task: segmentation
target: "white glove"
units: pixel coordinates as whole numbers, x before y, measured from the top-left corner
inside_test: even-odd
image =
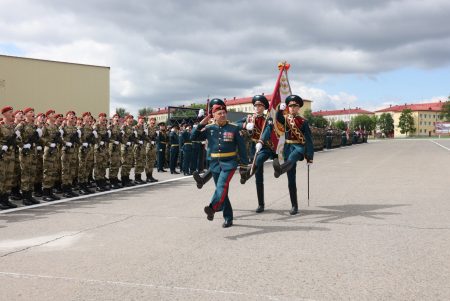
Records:
[[[139,140],[139,144],[143,145],[144,142],[141,140]]]
[[[136,138],[137,136],[138,138],[138,134],[136,130],[133,132]]]
[[[160,131],[156,131],[156,135],[160,136],[159,135]]]
[[[174,132],[176,130],[173,128],[172,127],[171,132]]]
[[[193,127],[195,129],[199,126],[196,124],[194,124]]]
[[[77,130],[78,138],[81,138],[81,131],[79,129]]]
[[[263,146],[261,142],[258,142],[255,146],[256,152],[259,152],[262,148]]]
[[[64,134],[64,131],[61,129],[59,129],[59,131],[61,135],[62,138]]]
[[[83,148],[84,147],[88,147],[88,143],[87,142],[83,142],[85,143],[82,143]]]
[[[116,145],[119,145],[121,143],[118,141],[114,141],[115,146]]]
[[[144,129],[145,134],[148,135],[148,129]]]
[[[35,148],[39,151],[43,150],[42,149],[42,146],[38,146]]]
[[[111,137],[111,133],[112,135],[111,130],[107,130],[108,136],[110,139]]]
[[[21,138],[21,134],[19,130],[16,130],[15,133],[17,138]]]
[[[68,147],[72,147],[72,143],[71,142],[67,142],[64,144]]]
[[[252,131],[254,128],[254,123],[247,123],[246,128],[248,131]]]
[[[43,131],[42,133],[42,129],[38,128],[37,127],[36,132],[37,132],[39,137],[42,137]]]
[[[155,141],[151,141],[151,144],[154,145],[156,144]]]
[[[286,104],[285,103],[281,103],[279,107],[280,110],[285,110],[286,108]]]
[[[92,132],[95,138],[98,138],[98,134],[96,130],[93,130]]]
[[[123,135],[125,135],[125,132],[122,130],[119,132]]]
[[[7,151],[8,150],[8,146],[4,145],[3,144],[2,149],[3,151]]]
[[[131,142],[127,142],[126,144],[127,146],[131,146]]]
[[[55,143],[51,143],[50,146],[51,148],[55,148],[56,146],[56,144]]]
[[[200,109],[198,113],[198,117],[202,117],[206,114],[205,113],[204,109]]]
[[[100,141],[100,145],[102,146],[106,143],[104,141]]]
[[[24,144],[23,147],[25,149],[30,149],[31,148],[31,144],[27,143],[29,144]]]

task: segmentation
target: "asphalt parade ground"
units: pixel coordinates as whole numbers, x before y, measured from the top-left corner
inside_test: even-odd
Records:
[[[306,165],[300,162],[297,172],[300,208],[300,215],[289,216],[290,203],[286,175],[275,180],[271,164],[265,166],[266,211],[260,215],[253,212],[257,205],[254,178],[242,186],[236,174],[230,185],[230,196],[235,216],[234,227],[222,229],[222,216],[218,212],[213,222],[208,222],[202,208],[209,203],[214,187],[212,180],[201,190],[197,189],[192,178],[156,174],[161,183],[121,191],[0,213],[0,300],[450,300],[450,139],[421,140],[370,141],[366,144],[317,153],[310,174],[310,207],[307,206]]]

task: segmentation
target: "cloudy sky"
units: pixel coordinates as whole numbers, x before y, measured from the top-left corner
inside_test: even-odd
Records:
[[[360,106],[369,109],[377,109],[389,104],[444,99],[450,94],[450,0],[392,1],[329,0],[227,1],[175,1],[97,0],[85,1],[41,0],[0,0],[0,53],[4,54],[107,66],[111,66],[111,109],[119,106],[128,108],[132,113],[145,106],[155,107],[205,101],[207,97],[238,97],[272,92],[277,72],[277,63],[285,59],[292,65],[289,76],[293,92],[313,101],[313,110]]]

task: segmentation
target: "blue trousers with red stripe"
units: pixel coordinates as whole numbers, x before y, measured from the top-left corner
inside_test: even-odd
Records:
[[[226,221],[233,220],[233,212],[232,207],[230,201],[228,197],[229,184],[236,170],[236,169],[226,171],[222,170],[219,172],[212,172],[214,181],[216,186],[216,189],[213,196],[211,200],[210,206],[212,207],[214,211],[223,211],[223,216]]]

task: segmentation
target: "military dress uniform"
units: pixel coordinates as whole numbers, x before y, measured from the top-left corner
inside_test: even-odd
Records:
[[[159,173],[160,172],[165,172],[164,168],[165,164],[165,159],[166,149],[168,142],[168,137],[166,131],[159,131],[156,140],[158,156],[158,160],[157,164]]]
[[[271,117],[267,118],[263,115],[253,114],[253,123],[247,123],[245,119],[237,124],[240,125],[247,130],[251,140],[251,147],[252,159],[257,151],[255,163],[253,172],[249,169],[242,173],[241,174],[241,184],[244,184],[254,173],[257,193],[258,203],[257,213],[260,213],[264,211],[265,204],[264,197],[264,179],[263,175],[264,169],[264,164],[268,159],[272,159],[276,156],[273,150],[274,147],[271,140],[271,136],[273,129],[273,121]],[[255,95],[252,100],[253,105],[259,104],[264,105],[265,109],[269,109],[269,101],[262,95]]]
[[[58,200],[61,198],[53,194],[53,188],[58,177],[57,171],[58,167],[58,145],[60,145],[62,141],[60,132],[58,128],[55,124],[49,123],[43,127],[43,134],[42,138],[45,146],[44,150],[43,161],[43,201],[51,201]],[[48,116],[55,111],[50,110],[45,114]]]
[[[201,131],[206,125],[200,124],[192,131],[191,140],[206,139],[208,142],[208,155],[210,158],[210,169],[212,173],[216,187],[214,194],[209,205],[204,209],[207,216],[208,220],[213,220],[214,212],[223,211],[224,222],[223,227],[228,227],[232,225],[233,217],[233,210],[228,195],[229,184],[238,166],[238,152],[241,159],[241,164],[248,164],[247,154],[243,140],[239,133],[239,126],[227,122],[223,125],[213,124],[207,125],[205,131]],[[213,99],[210,103],[213,111],[222,109],[226,110],[225,103],[219,99]]]
[[[171,175],[172,174],[179,174],[176,170],[176,165],[178,160],[179,150],[179,136],[177,132],[173,129],[172,130],[169,135],[170,151],[170,165],[169,163]]]
[[[297,161],[302,161],[306,158],[307,162],[312,162],[314,154],[314,149],[310,129],[307,120],[298,115],[284,114],[282,110],[278,110],[276,114],[277,121],[284,126],[285,132],[285,137],[284,154],[285,161],[281,166],[277,158],[274,159],[273,164],[275,172],[275,177],[278,178],[282,173],[287,173],[288,181],[288,185],[292,207],[290,214],[294,215],[298,213],[297,189],[296,182],[296,169]],[[303,106],[303,101],[298,95],[289,95],[285,101],[287,106],[292,102],[297,103],[300,107]]]
[[[102,123],[98,122],[94,127],[94,129],[97,133],[97,137],[96,142],[94,148],[94,161],[95,159],[94,171],[97,189],[100,192],[104,191],[109,190],[106,181],[106,172],[108,167],[109,161],[109,147],[111,131],[108,128],[107,123]],[[101,113],[99,116],[102,114],[106,117],[105,113]]]
[[[109,178],[112,189],[116,189],[120,188],[118,181],[118,175],[121,163],[121,145],[120,147],[121,139],[121,128],[119,124],[112,124],[109,126],[109,130],[111,133],[111,137],[109,145],[109,157],[110,161],[109,168]]]
[[[14,124],[5,122],[6,123],[0,124],[0,148],[1,146],[0,155],[0,209],[2,210],[12,208],[16,208],[17,206],[9,201],[9,197],[12,186],[13,180],[14,169],[15,159],[15,150],[14,150],[17,138],[14,130],[15,128]],[[2,114],[8,111],[13,111],[12,107],[6,107],[2,109]]]
[[[145,125],[136,125],[134,128],[136,138],[136,142],[133,147],[134,157],[134,162],[135,184],[141,184],[146,183],[142,179],[142,174],[145,170],[146,148],[146,144],[148,140],[147,129],[145,129]]]
[[[135,134],[132,126],[124,124],[121,129],[122,138],[121,155],[121,177],[123,186],[134,186],[134,183],[130,179],[130,172],[134,162],[134,158],[133,147],[137,138]],[[128,118],[133,118],[132,116],[128,116]]]
[[[155,165],[156,159],[156,153],[157,153],[156,149],[157,128],[154,126],[148,125],[147,131],[148,133],[148,141],[146,145],[146,174],[147,182],[157,182],[158,180],[153,177],[153,170]]]
[[[190,139],[191,133],[187,130],[185,130],[181,133],[180,138],[180,144],[183,154],[182,166],[182,170],[184,175],[190,175],[193,173],[192,164],[193,146],[191,138]]]

